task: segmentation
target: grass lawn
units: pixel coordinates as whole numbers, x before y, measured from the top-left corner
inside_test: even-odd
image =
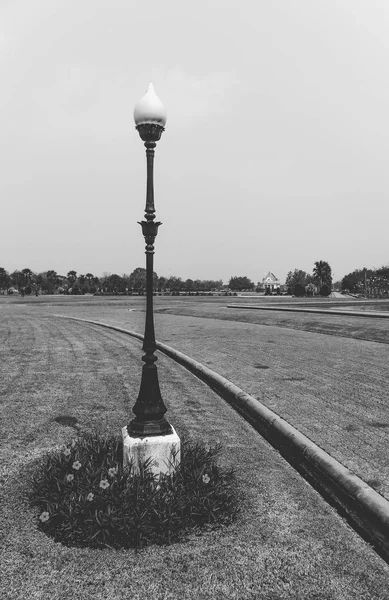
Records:
[[[180,434],[203,440],[220,439],[223,445],[222,462],[227,466],[235,465],[239,482],[246,496],[238,522],[227,529],[191,537],[186,543],[160,548],[148,548],[140,552],[78,549],[67,548],[55,543],[36,528],[36,515],[26,502],[26,479],[21,473],[31,470],[36,459],[48,450],[69,441],[78,428],[118,432],[131,416],[130,410],[138,392],[142,352],[138,341],[104,329],[50,317],[60,307],[50,304],[30,305],[2,303],[0,307],[0,332],[2,420],[0,518],[2,598],[13,600],[27,597],[44,600],[148,598],[159,599],[255,599],[383,599],[389,596],[389,567],[340,518],[251,427],[205,385],[169,359],[159,356],[159,367],[162,393],[168,408],[168,416]],[[181,341],[192,330],[179,319],[174,328],[166,322],[166,328]],[[101,320],[118,319],[109,303],[100,307]],[[143,314],[129,312],[127,306],[121,309],[140,326]],[[74,427],[63,426],[63,416],[75,417]],[[202,328],[202,339],[208,337]]]
[[[185,297],[179,300],[160,298],[156,298],[156,304],[161,312],[179,315],[259,324],[319,333],[362,340],[380,342],[389,344],[389,321],[385,319],[351,317],[346,315],[332,315],[308,313],[259,311],[235,308],[226,308],[227,304],[260,304],[280,306],[302,307],[328,309],[329,313],[332,308],[348,310],[386,312],[389,308],[389,301],[368,301],[350,302],[345,300],[341,301],[325,299],[319,300],[308,298],[306,300],[281,298],[278,301],[276,297],[252,299],[246,297],[230,298],[228,302],[223,298],[213,298],[208,301],[202,300],[193,300]]]
[[[226,309],[226,298],[157,297],[156,302],[156,334],[158,339],[184,352],[218,372],[258,399],[285,419],[383,495],[389,500],[389,440],[387,434],[389,427],[389,408],[387,402],[387,391],[389,387],[389,345],[381,341],[388,338],[389,321],[364,318],[290,313],[287,319],[277,312]],[[100,320],[143,333],[144,323],[144,298],[88,299],[63,298],[44,299],[39,303],[18,304],[20,311],[24,305],[44,314],[48,312],[66,314]],[[317,335],[317,329],[322,333],[329,329],[332,335]],[[285,320],[292,322],[293,327],[286,327]]]

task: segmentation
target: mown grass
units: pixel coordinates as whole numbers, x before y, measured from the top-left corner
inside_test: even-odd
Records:
[[[0,493],[1,516],[0,525],[1,552],[0,566],[4,598],[11,600],[28,597],[46,600],[83,598],[132,599],[255,599],[383,599],[388,597],[389,568],[289,466],[229,407],[203,384],[166,358],[160,356],[159,365],[162,393],[168,408],[168,416],[181,436],[210,443],[218,439],[224,449],[219,459],[225,467],[234,467],[239,484],[245,491],[245,500],[237,522],[219,531],[211,531],[167,547],[150,546],[137,554],[132,550],[68,548],[49,539],[36,526],[37,513],[28,505],[26,481],[20,479],[20,470],[30,466],[48,451],[67,443],[79,431],[98,429],[107,434],[117,433],[131,417],[130,410],[139,389],[141,344],[116,333],[49,317],[24,309],[13,312],[2,311],[0,326],[1,389],[3,417],[0,474],[3,483]]]
[[[330,314],[332,308],[342,308],[346,310],[385,312],[389,311],[389,301],[385,300],[310,298],[301,299],[288,297],[256,296],[228,297],[215,295],[211,297],[182,296],[154,297],[155,314],[173,314],[179,316],[213,319],[264,325],[311,332],[389,344],[389,320],[372,319]],[[26,306],[38,311],[50,307],[54,312],[84,315],[98,314],[101,319],[106,314],[113,315],[122,313],[130,308],[136,311],[144,311],[145,297],[129,296],[123,297],[44,296],[19,298],[0,296],[0,304]],[[237,308],[226,308],[231,303],[244,306],[246,304],[260,304],[280,306],[291,306],[296,308],[300,306],[312,308],[318,307],[328,309],[329,314],[289,313],[250,310]]]
[[[324,300],[320,302],[312,299],[289,301],[283,300],[276,302],[265,301],[261,298],[257,303],[264,302],[282,306],[282,304],[297,308],[301,306],[327,308],[329,314],[321,314],[290,312],[248,310],[243,308],[226,308],[227,303],[191,302],[177,302],[170,307],[166,301],[157,300],[157,310],[167,314],[250,323],[311,332],[389,344],[389,320],[361,318],[344,315],[330,314],[331,307],[353,310],[370,310],[386,312],[389,306],[387,302],[355,303]],[[248,298],[239,298],[232,301],[234,305],[243,304],[249,304]]]
[[[364,334],[375,341],[388,334],[389,321],[330,315],[293,314],[287,318],[295,320],[295,328],[280,326],[280,313],[228,309],[219,298],[197,297],[172,298],[156,298],[156,329],[158,339],[193,357],[229,379],[279,414],[382,494],[389,500],[389,468],[387,457],[389,450],[389,409],[387,403],[389,346],[360,339]],[[124,300],[111,299],[104,304],[98,298],[75,303],[71,300],[61,307],[61,313],[104,321],[142,333],[144,321],[144,300],[131,297]],[[316,335],[315,328],[325,331],[324,326],[335,327],[331,335]],[[244,322],[240,320],[241,312],[246,318],[256,322]],[[321,303],[331,305],[331,300],[325,299]],[[341,335],[336,335],[336,328],[340,331]]]

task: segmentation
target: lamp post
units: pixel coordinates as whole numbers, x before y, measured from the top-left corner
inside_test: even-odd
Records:
[[[155,221],[153,167],[156,142],[160,139],[166,123],[166,111],[162,103],[156,95],[152,84],[150,84],[146,93],[136,105],[134,111],[135,126],[146,148],[147,176],[145,220],[139,222],[146,242],[146,315],[143,348],[144,352],[142,374],[139,394],[133,409],[135,417],[123,430],[124,450],[124,464],[152,458],[155,473],[172,472],[174,464],[178,464],[180,456],[180,441],[174,429],[164,416],[167,410],[162,398],[159,385],[155,354],[156,348],[153,309],[153,278],[154,244],[161,223]]]

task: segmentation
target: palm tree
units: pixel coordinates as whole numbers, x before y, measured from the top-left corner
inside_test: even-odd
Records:
[[[317,285],[319,289],[319,293],[323,285],[327,285],[331,290],[332,282],[332,273],[331,268],[328,262],[324,261],[317,261],[314,263],[313,276],[314,280]]]
[[[10,279],[7,271],[2,267],[0,267],[0,290],[3,290],[8,288],[9,287]]]
[[[21,270],[25,278],[26,285],[30,285],[31,284],[31,280],[33,273],[30,268],[26,268]]]
[[[70,286],[71,286],[76,282],[77,278],[77,272],[73,270],[72,270],[68,272],[66,277]]]
[[[47,288],[49,294],[53,294],[55,291],[56,287],[58,284],[58,275],[56,271],[54,270],[49,270],[46,272]]]

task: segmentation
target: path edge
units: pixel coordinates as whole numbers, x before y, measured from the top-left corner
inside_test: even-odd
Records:
[[[272,311],[291,312],[297,312],[312,313],[332,315],[351,316],[369,318],[389,318],[389,313],[384,313],[376,311],[360,311],[343,309],[329,308],[328,309],[291,306],[259,305],[245,304],[228,304],[226,308],[232,308],[239,309]]]

